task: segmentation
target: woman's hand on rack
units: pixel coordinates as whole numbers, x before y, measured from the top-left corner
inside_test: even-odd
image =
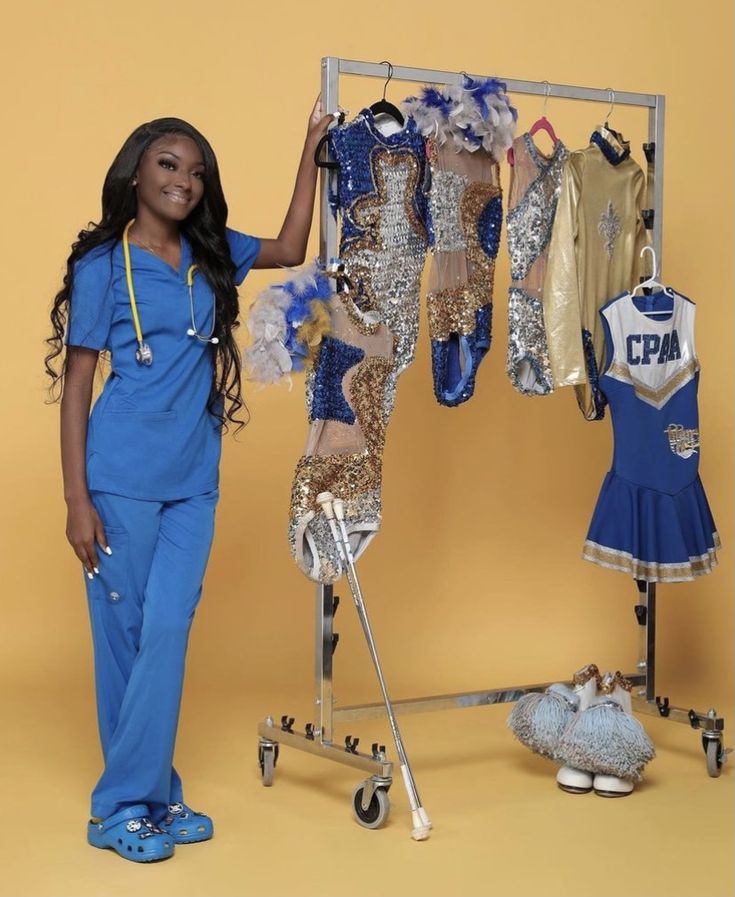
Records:
[[[320,139],[326,132],[329,126],[334,120],[333,114],[325,114],[320,93],[319,93],[310,115],[308,125],[306,143],[311,149],[312,153]]]

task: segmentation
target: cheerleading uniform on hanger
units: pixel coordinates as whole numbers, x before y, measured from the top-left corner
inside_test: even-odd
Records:
[[[370,109],[364,109],[355,119],[328,132],[332,152],[340,167],[329,195],[332,210],[341,214],[340,259],[348,285],[330,300],[331,332],[322,342],[314,370],[307,375],[306,396],[310,429],[305,452],[297,465],[293,482],[289,526],[289,541],[294,558],[302,571],[316,581],[331,583],[341,577],[342,567],[327,520],[315,497],[326,490],[345,501],[345,522],[355,559],[361,555],[380,528],[382,462],[386,427],[394,405],[397,376],[413,361],[418,330],[420,277],[426,253],[426,201],[423,185],[426,170],[424,143],[411,118],[400,131],[384,132]]]
[[[404,101],[403,108],[416,122],[425,138],[430,170],[429,208],[429,241],[432,253],[427,302],[432,354],[432,369],[435,397],[442,406],[457,406],[473,396],[477,371],[491,344],[492,310],[495,265],[502,227],[502,198],[498,162],[511,143],[515,117],[503,84],[495,79],[475,80],[465,77],[462,85],[449,85],[441,91],[426,87],[419,97]]]
[[[613,467],[604,480],[585,543],[583,557],[599,565],[651,582],[678,582],[712,572],[720,542],[698,472],[700,444],[697,398],[699,368],[694,339],[695,304],[675,291],[663,291],[650,296],[632,297],[628,292],[610,301],[601,311],[607,352],[607,366],[599,381],[611,407],[614,436]]]
[[[604,340],[598,311],[606,301],[638,281],[641,268],[640,252],[648,240],[641,213],[645,186],[644,172],[631,157],[628,141],[619,141],[606,127],[594,131],[588,147],[571,153],[564,170],[547,263],[543,295],[545,325],[554,387],[574,386],[578,404],[586,420],[598,420],[604,416],[605,398],[598,384],[598,373],[602,360]]]
[[[509,289],[508,314],[508,344],[507,371],[513,387],[524,395],[545,395],[551,393],[554,387],[550,366],[544,322],[542,298],[547,256],[560,189],[563,168],[570,153],[559,139],[548,156],[541,153],[527,132],[514,140],[507,224],[512,283]]]

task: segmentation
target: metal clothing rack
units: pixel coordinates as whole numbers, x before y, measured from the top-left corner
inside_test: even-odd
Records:
[[[376,789],[384,795],[393,780],[393,763],[387,759],[384,746],[374,743],[370,754],[357,751],[359,739],[347,734],[343,744],[334,743],[335,724],[380,717],[386,713],[384,703],[336,707],[333,695],[333,657],[339,637],[332,627],[339,600],[330,584],[316,586],[315,641],[315,723],[307,723],[303,732],[294,730],[294,718],[286,714],[277,722],[270,716],[258,725],[258,753],[263,785],[271,785],[280,744],[348,765],[369,775],[353,793],[353,811],[358,822],[367,828],[378,828],[388,815],[388,802],[369,802]],[[728,752],[723,745],[724,721],[713,708],[705,712],[674,706],[667,697],[657,696],[655,677],[656,630],[656,583],[638,582],[638,600],[634,608],[639,634],[637,671],[626,676],[634,685],[633,701],[634,711],[684,723],[700,731],[708,775],[718,777]],[[500,78],[506,83],[508,92],[642,107],[648,109],[648,141],[643,147],[647,162],[647,207],[643,214],[645,227],[652,231],[652,243],[660,263],[662,256],[662,228],[665,96],[559,84]],[[542,691],[552,683],[539,683],[393,701],[395,713],[411,713],[514,702],[527,693]],[[386,65],[325,56],[321,62],[321,93],[326,111],[337,112],[339,75],[356,75],[386,79]],[[328,207],[329,172],[321,171],[320,250],[323,261],[337,256],[337,224]],[[395,80],[442,85],[459,83],[462,73],[393,65],[392,76]]]

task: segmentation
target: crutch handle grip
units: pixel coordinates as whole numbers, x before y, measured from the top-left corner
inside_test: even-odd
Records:
[[[334,498],[332,505],[334,512],[334,514],[338,521],[345,521],[344,505],[344,501],[339,498]]]
[[[334,497],[331,492],[322,492],[317,495],[316,501],[321,507],[326,517],[330,520],[334,519],[333,503]]]

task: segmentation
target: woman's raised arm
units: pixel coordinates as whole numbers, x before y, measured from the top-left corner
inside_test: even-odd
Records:
[[[293,267],[304,262],[313,213],[317,176],[317,167],[314,161],[314,153],[319,140],[327,130],[327,126],[334,118],[330,115],[324,115],[320,97],[318,97],[310,117],[306,138],[298,170],[292,199],[278,237],[274,239],[261,239],[261,248],[254,264],[254,268],[272,268],[282,266]]]

